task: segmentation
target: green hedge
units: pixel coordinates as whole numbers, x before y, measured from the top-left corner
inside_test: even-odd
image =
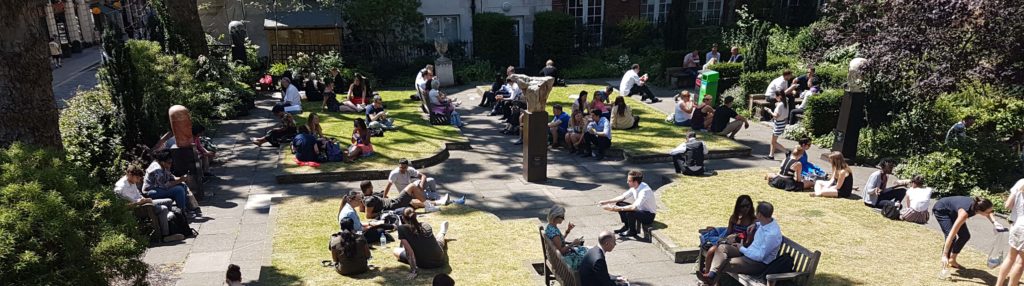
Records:
[[[742,63],[730,63],[722,62],[710,66],[709,69],[713,70],[718,72],[720,78],[737,78],[741,75],[743,67]]]
[[[768,58],[765,70],[773,71],[771,70],[779,71],[787,69],[793,70],[795,74],[800,74],[795,70],[797,67],[797,60],[792,57],[774,56]]]
[[[749,94],[756,94],[764,93],[771,81],[777,77],[781,76],[781,72],[777,71],[761,71],[757,72],[744,72],[740,74],[739,85]]]
[[[806,104],[803,123],[808,132],[814,136],[821,136],[829,133],[836,127],[840,111],[840,106],[842,101],[843,91],[836,89],[830,89],[818,94],[814,95],[809,98]]]
[[[837,65],[823,65],[815,68],[815,74],[819,81],[818,85],[828,89],[843,89],[842,86],[847,82],[848,68]]]
[[[0,280],[5,285],[107,285],[124,284],[143,285],[148,267],[140,258],[145,251],[145,240],[136,231],[137,222],[124,200],[118,198],[109,186],[102,185],[92,176],[66,161],[63,152],[40,150],[16,143],[5,150],[0,150],[0,258]]]
[[[511,50],[516,45],[516,40],[513,34],[515,21],[511,18],[499,13],[488,12],[473,15],[474,56],[489,61],[500,66],[516,63],[515,59],[516,53]]]
[[[90,177],[99,179],[100,182],[113,182],[122,175],[125,160],[121,156],[125,150],[121,145],[122,131],[121,118],[117,109],[111,100],[109,92],[103,89],[94,89],[86,91],[78,91],[74,97],[67,102],[67,107],[60,112],[59,126],[68,161],[78,166],[87,172]]]
[[[543,45],[533,45],[533,59],[538,65],[549,59],[554,59],[556,63],[568,60],[571,53],[573,42],[566,40],[567,35],[572,35],[574,22],[573,17],[561,12],[551,11],[546,11],[535,14],[534,31],[534,43],[543,43]]]
[[[463,83],[480,82],[490,82],[495,79],[496,71],[491,63],[485,60],[476,60],[459,66],[455,71],[456,80]]]

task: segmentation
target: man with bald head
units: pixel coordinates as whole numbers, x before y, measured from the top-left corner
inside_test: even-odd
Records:
[[[603,285],[612,286],[626,283],[625,279],[619,276],[614,277],[609,274],[605,256],[605,252],[611,252],[615,247],[617,242],[614,233],[610,231],[603,231],[598,238],[598,245],[591,248],[584,257],[578,269],[581,281],[581,285]]]

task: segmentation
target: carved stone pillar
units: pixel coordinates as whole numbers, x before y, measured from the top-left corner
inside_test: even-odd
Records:
[[[523,137],[523,176],[529,182],[541,182],[546,180],[547,160],[548,114],[545,110],[546,101],[554,83],[554,77],[530,77],[520,74],[515,74],[511,76],[522,90],[527,103],[527,110],[523,113],[525,117],[522,131]]]

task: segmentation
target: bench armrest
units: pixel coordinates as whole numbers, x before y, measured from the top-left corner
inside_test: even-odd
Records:
[[[774,285],[775,282],[780,281],[793,280],[802,276],[807,275],[807,273],[803,272],[787,272],[789,273],[784,273],[772,274],[766,275],[766,279],[769,283],[769,285]]]

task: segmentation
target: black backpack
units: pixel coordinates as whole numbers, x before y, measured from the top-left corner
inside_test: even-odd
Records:
[[[170,235],[177,234],[181,234],[187,238],[192,238],[197,236],[198,232],[194,229],[190,227],[188,220],[183,212],[176,210],[171,210],[174,215],[172,220],[168,221],[168,230]]]
[[[895,203],[894,201],[888,200],[878,202],[883,216],[892,220],[900,220],[900,205]]]

